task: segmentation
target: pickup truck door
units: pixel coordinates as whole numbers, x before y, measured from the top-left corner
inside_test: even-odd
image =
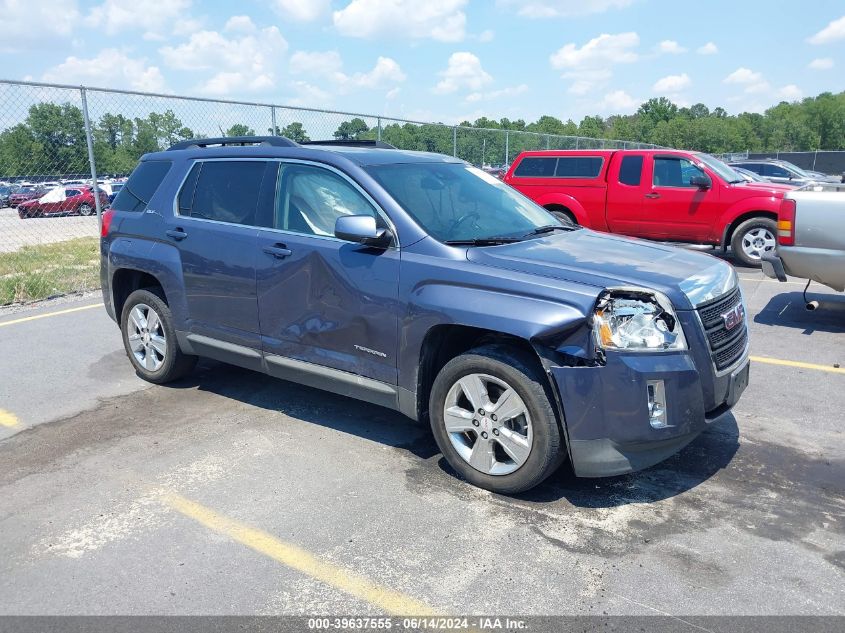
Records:
[[[335,220],[342,215],[374,215],[380,223],[384,221],[374,203],[357,184],[335,169],[310,162],[280,162],[273,227],[260,231],[258,238],[257,286],[262,345],[269,366],[282,372],[291,365],[290,360],[309,363],[311,367],[326,367],[393,385],[397,384],[399,253],[397,248],[377,249],[341,240],[334,236]]]
[[[642,225],[643,200],[649,186],[644,174],[645,154],[624,152],[613,154],[607,174],[606,222],[611,232],[619,234],[634,236],[643,236]]]
[[[719,213],[720,181],[688,158],[670,154],[664,155],[656,154],[649,158],[645,176],[650,187],[644,196],[642,223],[643,236],[664,240],[692,242],[706,242],[711,232],[711,228]],[[695,176],[705,176],[711,180],[711,187],[704,189],[690,183]]]

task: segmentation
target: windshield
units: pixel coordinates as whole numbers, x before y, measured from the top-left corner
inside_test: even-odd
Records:
[[[745,179],[732,168],[720,160],[708,154],[701,153],[697,153],[696,156],[722,179],[729,183],[743,182]]]
[[[450,163],[410,163],[372,166],[367,170],[384,188],[430,235],[443,242],[483,240],[502,237],[520,238],[542,227],[561,226],[559,221],[545,210],[507,185],[481,170],[464,164]]]
[[[794,164],[786,161],[782,161],[782,166],[786,169],[793,172],[800,177],[807,178],[813,178],[810,174]]]

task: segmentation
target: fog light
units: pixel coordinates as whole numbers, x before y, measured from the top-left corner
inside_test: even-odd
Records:
[[[647,381],[648,406],[650,426],[656,429],[666,428],[668,426],[666,399],[664,381],[661,380]]]

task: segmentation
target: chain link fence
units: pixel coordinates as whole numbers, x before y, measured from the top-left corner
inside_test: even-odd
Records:
[[[143,154],[164,149],[179,141],[191,138],[275,134],[296,140],[357,139],[383,140],[399,148],[451,154],[479,166],[506,166],[524,149],[641,148],[654,146],[630,142],[541,134],[521,131],[454,126],[353,113],[273,105],[26,82],[0,81],[0,305],[99,288],[98,218]]]

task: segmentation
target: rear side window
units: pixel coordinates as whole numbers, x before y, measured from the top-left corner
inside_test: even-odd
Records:
[[[259,196],[266,167],[266,161],[208,161],[194,167],[188,179],[198,170],[192,202],[188,203],[187,198],[191,183],[186,182],[179,197],[180,214],[193,217],[237,224],[255,226]]]
[[[139,164],[125,184],[120,190],[111,206],[113,210],[122,211],[139,212],[144,211],[172,165],[172,161],[144,161]]]
[[[570,178],[593,178],[597,177],[601,169],[603,159],[600,157],[562,157],[558,157],[557,167],[555,173],[555,177]]]
[[[749,163],[745,163],[740,166],[761,176],[763,172],[763,166],[759,164]]]
[[[183,185],[178,198],[178,211],[180,215],[190,215],[197,181],[200,171],[202,167],[202,163],[195,163],[190,172]]]
[[[770,177],[789,178],[791,174],[789,171],[782,167],[775,165],[769,164],[763,165],[763,175]]]
[[[643,163],[643,156],[625,156],[622,161],[619,174],[619,182],[631,186],[639,186],[641,182]]]
[[[526,157],[520,163],[513,174],[518,177],[554,177],[558,158],[536,157]]]

